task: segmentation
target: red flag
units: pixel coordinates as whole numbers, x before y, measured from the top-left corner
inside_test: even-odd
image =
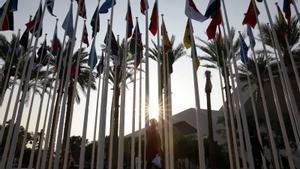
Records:
[[[72,64],[70,75],[72,78],[75,78],[76,74],[76,66],[77,66],[76,62]]]
[[[141,0],[140,3],[141,13],[145,15],[146,10],[149,8],[148,1],[149,0]]]
[[[82,38],[82,42],[86,44],[87,46],[88,48],[89,46],[88,33],[87,31],[86,24],[85,22],[84,24],[83,33]]]
[[[245,24],[249,25],[254,28],[257,22],[257,21],[254,8],[253,5],[253,4],[254,3],[250,2],[247,12],[245,15],[244,19],[242,23],[243,25]],[[255,4],[256,11],[258,16],[260,13],[257,7],[256,6]]]
[[[150,25],[149,29],[151,33],[155,36],[157,32],[158,28],[158,15],[157,2],[155,2],[152,12],[151,16],[150,20],[151,19]]]
[[[221,12],[220,9],[219,9],[216,14],[214,18],[211,21],[206,31],[208,38],[208,39],[212,39],[215,38],[217,26],[221,24],[222,22]]]

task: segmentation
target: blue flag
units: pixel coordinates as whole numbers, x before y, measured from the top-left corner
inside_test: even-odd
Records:
[[[73,38],[74,34],[73,21],[73,5],[71,1],[69,12],[68,10],[68,12],[66,16],[62,25],[62,28],[66,31],[66,35],[70,37],[71,38]]]
[[[247,54],[248,52],[248,47],[243,38],[241,34],[239,34],[240,45],[240,49],[241,61],[245,64],[247,62],[248,58]]]
[[[18,9],[18,0],[10,0],[10,1],[8,9],[9,12],[14,12],[18,10],[17,7]]]
[[[249,38],[250,44],[250,46],[255,47],[256,44],[254,36],[252,30],[251,26],[248,25],[247,28],[247,34]]]
[[[100,8],[99,13],[103,14],[104,13],[108,13],[109,8],[110,8],[114,5],[116,4],[116,0],[106,0],[102,5]]]
[[[95,65],[96,67],[97,61],[97,55],[95,47],[95,38],[94,38],[92,46],[90,52],[88,61],[88,65],[89,65],[91,69],[94,69]]]
[[[54,1],[55,0],[46,0],[47,9],[52,16],[56,17],[53,13]]]

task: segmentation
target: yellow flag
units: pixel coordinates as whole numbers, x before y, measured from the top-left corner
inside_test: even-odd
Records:
[[[166,53],[168,52],[172,49],[172,45],[168,36],[168,35],[164,21],[162,21],[161,31],[162,33],[163,38],[164,52]]]
[[[193,30],[189,29],[191,28],[190,24],[190,20],[188,19],[185,31],[184,36],[183,42],[185,47],[188,49],[192,46],[191,37]]]

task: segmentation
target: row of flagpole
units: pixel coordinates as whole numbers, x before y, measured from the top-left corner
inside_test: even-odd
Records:
[[[157,56],[158,62],[159,86],[158,90],[159,96],[160,118],[161,126],[161,133],[165,133],[160,137],[164,138],[166,161],[166,166],[173,168],[174,162],[172,158],[173,153],[171,153],[172,139],[172,134],[168,132],[172,131],[172,125],[168,126],[167,125],[172,123],[172,116],[171,111],[169,111],[171,98],[170,83],[170,79],[167,80],[168,77],[163,76],[164,83],[161,83],[160,50],[160,37],[158,32],[157,40],[159,55]],[[238,153],[237,141],[234,141],[237,137],[237,136],[233,136],[233,143],[235,154],[235,159],[231,159],[231,165],[234,166],[233,161],[235,161],[236,168],[240,168],[240,163],[237,157],[241,154],[243,166],[245,166],[248,160],[251,169],[254,167],[251,150],[251,144],[249,144],[249,135],[247,127],[247,122],[244,115],[244,109],[239,96],[239,92],[236,92],[237,98],[232,100],[228,100],[233,107],[229,107],[231,112],[230,114],[231,118],[230,124],[232,128],[233,132],[235,132],[235,127],[233,123],[234,117],[236,117],[238,123],[238,137],[241,142],[242,145],[245,144],[243,140],[245,133],[246,153],[244,147],[245,146],[239,146],[241,153]],[[106,60],[102,90],[101,103],[101,109],[98,145],[98,155],[97,168],[103,168],[105,131],[105,125],[107,101],[107,95],[110,51],[112,34],[113,16],[113,4],[112,2],[111,10],[111,14],[109,32],[109,42],[106,51]],[[6,141],[5,153],[0,164],[3,168],[6,164],[7,169],[12,167],[12,161],[14,156],[15,144],[16,139],[20,126],[28,87],[29,83],[28,82],[31,75],[31,71],[28,71],[26,75],[24,70],[21,82],[24,80],[25,88],[22,92],[21,100],[19,104],[19,108],[17,113],[17,107],[15,107],[14,113],[14,117],[17,117],[16,122],[16,126],[14,129],[10,127],[9,137]],[[283,62],[283,56],[280,51],[277,37],[272,28],[271,31],[279,58],[281,71],[280,76],[286,82],[283,82],[283,90],[285,94],[286,102],[290,101],[291,104],[287,103],[289,109],[292,110],[292,114],[289,115],[292,122],[293,130],[296,140],[299,134],[299,124],[294,121],[298,115],[298,111],[295,102],[294,96],[291,91],[291,86],[286,67]],[[197,71],[196,60],[197,55],[196,54],[195,43],[193,38],[191,38],[192,44],[192,52],[194,81],[196,108],[197,130],[200,168],[205,168],[203,141],[203,134],[200,125],[200,104],[198,84],[196,72]],[[266,119],[269,140],[271,145],[272,155],[272,161],[275,168],[280,168],[278,153],[275,143],[270,121],[269,116],[268,108],[262,84],[258,68],[257,63],[255,62],[258,78],[260,91],[261,93],[263,106]],[[284,142],[287,152],[288,160],[290,168],[295,168],[290,149],[281,111],[282,111],[279,103],[276,89],[271,70],[268,64],[268,72],[270,77],[272,90],[274,96],[274,100],[281,129],[283,133]],[[86,104],[84,123],[79,167],[83,169],[84,163],[84,157],[86,132],[88,113],[91,77],[92,68],[90,71],[88,92]],[[71,59],[73,53],[75,41],[75,36],[69,37],[71,40],[71,44],[70,55],[62,61],[65,66],[67,66],[66,75],[66,84],[68,84],[70,79]],[[124,135],[123,131],[124,127],[125,96],[125,86],[126,80],[124,75],[122,82],[122,92],[121,113],[122,117],[120,122],[123,123],[120,127],[120,137]],[[60,130],[57,138],[56,155],[54,161],[54,168],[58,168],[59,166],[61,143],[62,130]],[[62,100],[62,105],[61,116],[54,119],[57,122],[60,118],[59,128],[62,129],[64,120],[64,110],[67,99],[67,94],[64,94]],[[148,117],[147,111],[149,104],[149,88],[146,87],[145,122],[145,127],[147,127],[149,118]],[[226,39],[230,39],[230,30],[224,2],[223,3],[224,11],[228,34],[226,34],[225,27],[223,24],[223,32]],[[46,158],[50,158],[50,162],[48,164],[48,168],[51,168],[52,153],[53,153],[54,145],[50,148],[50,157],[43,153],[42,168],[44,168]],[[122,168],[122,159],[123,150],[119,148],[123,146],[122,141],[119,139],[118,168]],[[235,84],[233,76],[233,70],[230,65],[229,76],[232,79],[227,79],[227,81],[231,81],[231,83],[234,88]],[[268,11],[268,3],[264,0],[264,4],[268,14],[271,27],[273,27],[273,22]],[[68,85],[64,85],[64,89],[60,88],[60,93],[57,95],[61,95],[63,90],[68,94]],[[227,45],[227,56],[232,55],[231,51],[232,47],[232,41],[229,48]],[[163,60],[163,73],[168,67],[167,60]],[[297,81],[297,85],[299,85],[299,80],[297,79],[298,73],[293,64],[293,68]],[[32,54],[29,64],[30,69],[33,65],[34,54]],[[141,160],[141,156],[140,133],[139,134],[139,160]],[[79,10],[78,6],[75,25],[75,34],[76,32],[77,22]],[[254,57],[254,62],[256,59],[255,52],[253,48],[255,46],[250,46]],[[35,51],[37,47],[38,36],[35,41],[33,50]],[[146,45],[146,70],[147,68],[147,58],[149,54],[147,51],[148,45]],[[79,65],[80,53],[76,60],[77,70]],[[146,74],[146,86],[149,85],[149,75]],[[235,58],[233,58],[234,72],[236,72],[236,63]],[[53,97],[51,109],[54,109],[55,94]],[[257,12],[256,11],[256,16],[258,23],[259,30],[261,30]],[[8,147],[9,138],[12,137],[12,143],[10,147]],[[265,54],[267,56],[267,51],[264,43],[262,41]],[[44,6],[41,18],[43,19],[46,4]],[[161,84],[164,84],[164,98],[163,96]],[[141,119],[139,113],[139,130],[141,127]],[[34,97],[32,97],[30,109],[32,108]],[[236,80],[238,89],[239,90],[240,85],[238,80]],[[124,61],[122,69],[125,70],[126,66]],[[158,20],[157,28],[159,33],[159,18]],[[288,52],[293,63],[293,60],[290,51]],[[41,30],[41,24],[39,24],[37,29]],[[50,136],[46,137],[46,142],[48,142]],[[148,36],[146,36],[146,43],[148,43]],[[27,132],[29,120],[26,126],[26,130]],[[93,41],[93,46],[95,42],[96,34]],[[67,149],[64,155],[67,158]],[[51,125],[50,121],[48,124],[48,129]],[[35,135],[37,132],[37,126],[35,129]],[[76,87],[72,88],[74,93]],[[253,6],[255,6],[254,1],[252,0]],[[157,7],[158,9],[158,0],[156,2]],[[30,120],[30,113],[27,118]],[[243,132],[242,125],[246,132]],[[76,85],[76,78],[77,74],[76,72],[75,81]],[[230,64],[230,61],[224,60]],[[21,92],[20,88],[18,92],[19,94]],[[49,135],[49,129],[46,133]],[[33,165],[31,161],[29,166]],[[189,30],[193,30],[191,26]],[[140,163],[138,167],[142,167]],[[287,43],[288,46],[288,43],[287,39],[285,39]],[[296,12],[296,5],[294,4]],[[164,47],[163,49],[163,56],[164,54]],[[34,88],[37,87],[35,83]],[[257,124],[259,131],[259,124]],[[127,39],[126,41],[126,45],[127,47]],[[13,117],[12,124],[14,121]],[[299,151],[299,144],[298,146],[297,145]],[[190,21],[190,26],[192,25]]]

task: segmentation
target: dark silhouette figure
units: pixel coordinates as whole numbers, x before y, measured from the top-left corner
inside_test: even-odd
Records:
[[[158,125],[156,119],[151,119],[150,122],[150,126],[147,128],[146,135],[147,140],[146,145],[146,155],[147,165],[147,169],[158,168],[154,163],[153,165],[153,160],[157,157],[155,156],[159,155],[161,159],[162,155],[161,147],[161,141],[159,133],[157,129]]]

